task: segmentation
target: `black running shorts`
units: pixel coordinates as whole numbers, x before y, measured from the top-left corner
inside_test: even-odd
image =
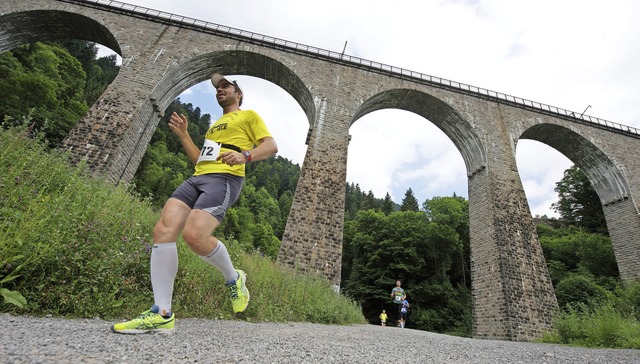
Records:
[[[171,196],[187,204],[190,208],[203,210],[209,213],[221,222],[228,208],[232,206],[239,197],[244,181],[244,177],[237,176],[229,174],[203,174],[205,175],[192,176],[180,185]]]

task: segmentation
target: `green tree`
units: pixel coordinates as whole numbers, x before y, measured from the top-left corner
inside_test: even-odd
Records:
[[[601,279],[612,278],[619,279],[619,273],[615,256],[610,238],[608,236],[597,234],[580,234],[584,235],[581,239],[581,244],[579,245],[576,253],[579,260],[578,266],[582,269],[587,271],[595,277]]]
[[[457,282],[470,289],[470,244],[468,220],[469,222],[468,201],[462,197],[454,195],[451,197],[435,197],[424,202],[423,207],[430,224],[434,238],[441,244],[435,249],[443,249],[448,252],[447,256],[451,258],[451,265],[447,273],[453,282]]]
[[[566,223],[583,228],[590,232],[604,234],[608,234],[608,231],[599,197],[584,172],[575,166],[565,170],[563,178],[556,185],[555,190],[558,194],[559,199],[557,203],[552,204],[552,208],[561,215],[561,220]]]
[[[273,227],[278,227],[281,222],[281,216],[277,200],[263,187],[256,189],[255,185],[248,184],[243,187],[239,200],[236,204],[241,207],[246,207],[251,211],[252,211],[257,221],[265,223]]]
[[[134,177],[133,182],[136,187],[136,191],[142,196],[149,198],[154,206],[158,209],[162,207],[166,200],[177,187],[187,178],[193,173],[193,165],[184,154],[176,154],[168,152],[166,143],[157,143],[149,146],[139,166],[138,171]]]
[[[390,194],[388,192],[385,196],[381,206],[381,210],[387,215],[388,215],[395,211],[395,205],[391,198]]]
[[[280,212],[281,220],[286,223],[286,221],[288,218],[290,210],[292,205],[294,193],[295,190],[285,190],[280,196],[278,200],[278,204]],[[275,230],[276,235],[281,239],[283,235],[284,231],[284,224],[281,230]]]
[[[117,64],[117,58],[115,54],[110,55],[96,59],[98,49],[95,43],[82,40],[75,40],[67,39],[54,42],[64,48],[81,63],[83,69],[87,76],[84,89],[83,97],[87,105],[92,105],[104,91],[110,83],[114,80],[118,73],[120,68]]]
[[[347,183],[345,193],[345,218],[347,221],[354,220],[357,214],[360,209],[364,195],[358,184]]]
[[[83,94],[86,78],[86,74],[83,70],[79,61],[70,55],[68,51],[58,45],[37,42],[32,44],[22,46],[0,55],[0,121],[5,121],[8,117],[14,124],[23,122],[25,116],[29,114],[32,130],[41,131],[50,146],[57,146],[89,108],[83,98]]]
[[[341,264],[341,287],[344,287],[346,282],[351,275],[351,269],[353,261],[355,258],[355,254],[353,241],[357,232],[357,220],[345,220],[343,231],[342,263]]]
[[[540,236],[540,241],[549,270],[552,281],[554,285],[571,275],[579,275],[584,276],[608,288],[614,288],[619,280],[619,274],[613,248],[609,237],[599,234],[586,232],[576,227],[571,227],[564,229],[558,229],[551,232],[546,228]]]
[[[294,192],[296,188],[300,172],[300,166],[281,156],[277,155],[259,163],[251,163],[246,166],[246,173],[251,183],[258,188],[265,188],[273,196],[279,199],[281,195],[285,194],[287,191]]]
[[[395,280],[394,273],[389,270],[390,263],[388,256],[399,250],[387,245],[392,244],[398,244],[397,240],[388,241],[386,236],[382,236],[382,231],[386,225],[384,212],[372,210],[363,210],[358,212],[357,217],[353,224],[347,224],[353,229],[349,237],[349,254],[353,259],[350,264],[350,273],[348,279],[344,280],[342,285],[344,292],[362,304],[365,317],[376,317],[380,310],[384,308],[388,299],[387,287],[393,287]],[[394,260],[399,259],[401,257],[394,257]]]
[[[379,205],[372,191],[370,189],[364,200],[362,208],[364,210],[374,209],[374,210],[379,208]]]
[[[400,207],[400,211],[411,211],[418,212],[419,210],[419,205],[417,200],[415,197],[411,188],[410,188],[406,191],[405,195],[404,199],[403,199]]]

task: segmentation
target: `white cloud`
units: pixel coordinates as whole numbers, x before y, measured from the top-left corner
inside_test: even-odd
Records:
[[[557,201],[557,195],[554,190],[557,182],[561,180],[565,170],[573,165],[571,161],[563,155],[554,149],[542,143],[531,140],[520,140],[517,145],[516,154],[517,165],[532,214],[536,215],[559,216],[551,208],[551,204]]]

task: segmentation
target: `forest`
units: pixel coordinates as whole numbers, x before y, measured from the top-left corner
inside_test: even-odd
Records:
[[[397,280],[401,280],[411,306],[407,328],[470,336],[472,323],[468,200],[459,196],[435,196],[424,201],[417,201],[410,187],[401,202],[393,202],[388,192],[384,198],[376,198],[371,191],[362,191],[358,184],[346,183],[346,195],[341,290],[343,294],[357,300],[370,323],[378,323],[378,316],[383,309],[392,312],[390,293]],[[28,122],[29,131],[43,135],[50,149],[57,146],[119,73],[115,55],[97,58],[97,46],[89,41],[66,41],[27,44],[0,55],[0,119],[4,128]],[[559,217],[536,216],[537,230],[559,303],[563,308],[572,309],[604,302],[621,293],[622,285],[602,209],[597,195],[583,172],[575,166],[567,170],[556,186],[558,201],[552,205]],[[277,154],[269,160],[248,164],[246,182],[239,201],[230,209],[216,233],[220,238],[237,241],[245,251],[254,251],[276,260],[300,172],[300,166]],[[187,115],[191,135],[198,146],[212,120],[209,114],[202,114],[199,107],[175,99],[164,113],[131,184],[134,193],[151,201],[158,210],[173,190],[193,172],[193,166],[186,157],[179,142],[167,127],[167,118],[173,111]]]

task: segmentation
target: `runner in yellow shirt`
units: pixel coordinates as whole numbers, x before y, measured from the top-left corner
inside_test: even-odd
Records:
[[[385,310],[383,310],[379,317],[381,321],[381,326],[386,326],[386,321],[388,317]]]
[[[214,74],[210,80],[216,89],[216,98],[223,111],[223,116],[212,125],[207,132],[201,150],[195,145],[188,132],[188,120],[184,115],[172,114],[168,126],[178,137],[188,157],[195,165],[195,173],[178,187],[165,204],[160,217],[154,228],[154,242],[150,260],[150,269],[154,303],[151,308],[132,320],[112,325],[112,331],[125,334],[139,334],[151,332],[170,333],[174,331],[175,317],[171,309],[173,287],[178,268],[177,238],[181,231],[186,244],[206,262],[222,272],[235,314],[247,309],[250,297],[246,284],[246,273],[234,267],[224,243],[213,236],[213,232],[220,224],[227,210],[239,197],[244,181],[246,163],[266,159],[277,152],[277,145],[260,116],[252,110],[240,110],[243,98],[243,93],[236,81],[230,81],[220,74]]]

